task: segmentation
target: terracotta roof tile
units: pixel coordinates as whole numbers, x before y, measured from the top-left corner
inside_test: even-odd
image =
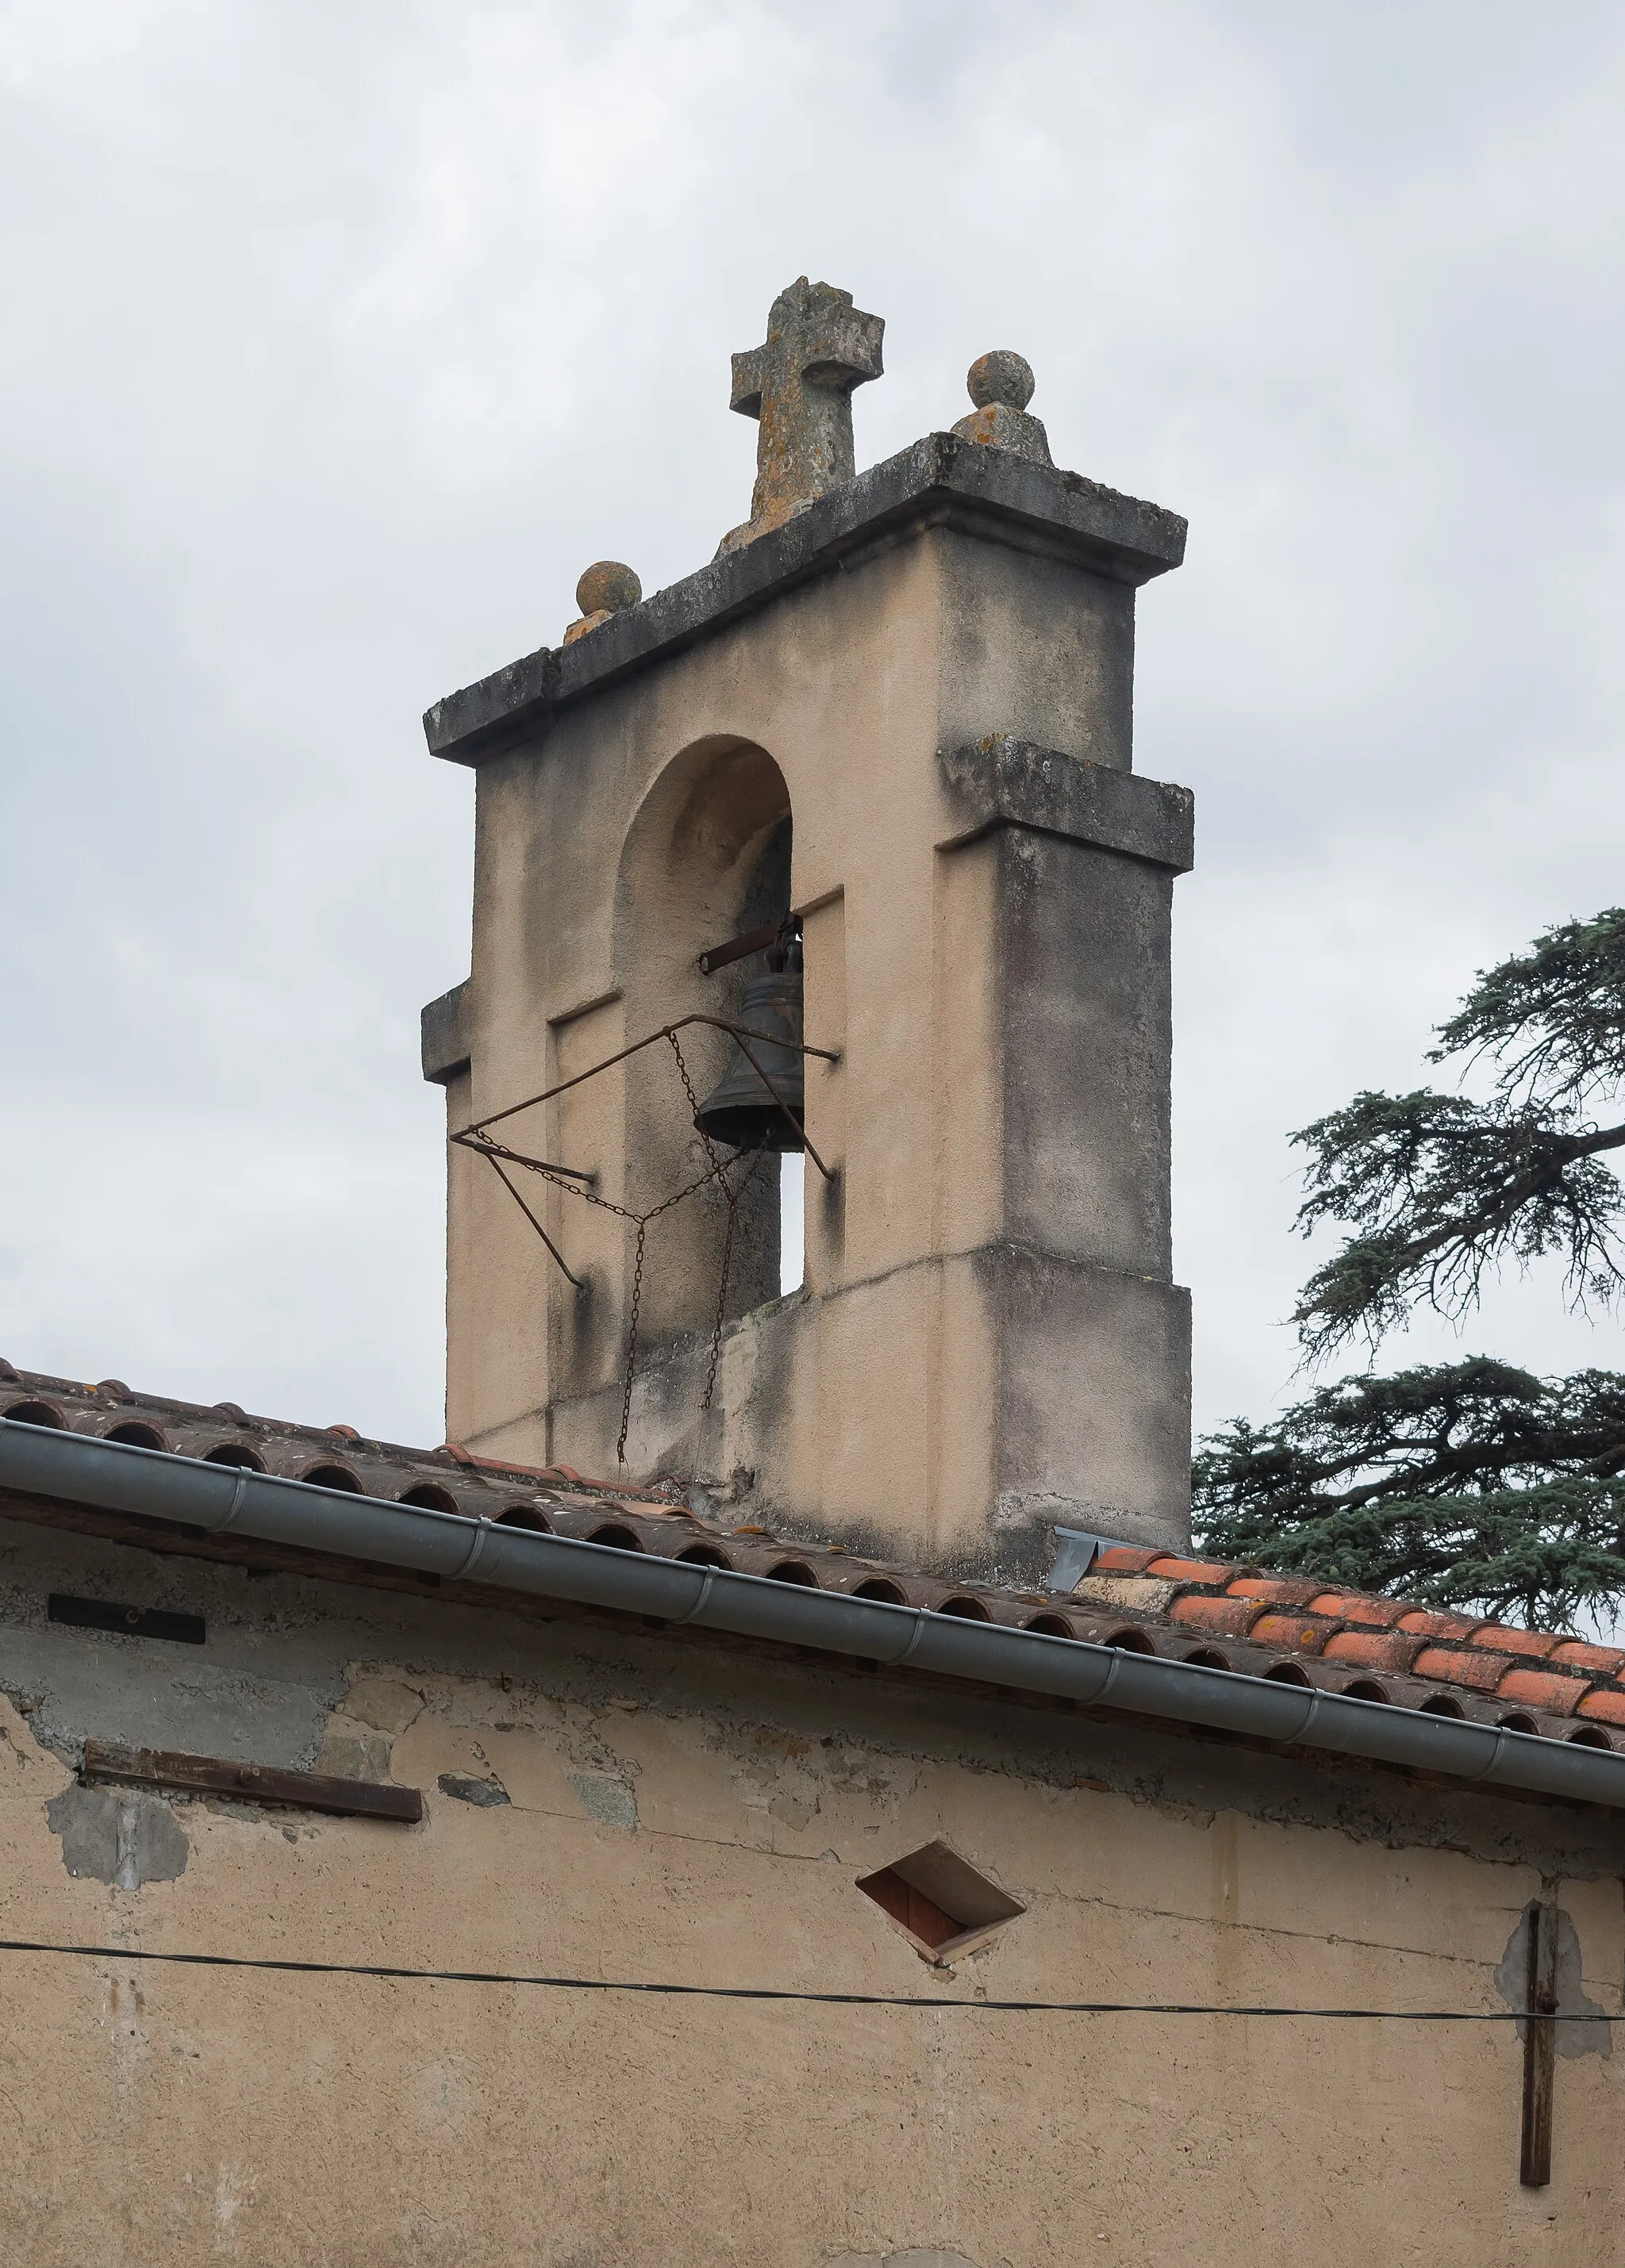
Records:
[[[1228,1587],[1230,1595],[1290,1607],[1306,1608],[1323,1592],[1324,1585],[1313,1580],[1256,1576],[1243,1578],[1230,1583]]]
[[[1407,1672],[1427,1642],[1423,1639],[1390,1631],[1341,1630],[1323,1648],[1326,1658],[1359,1665],[1365,1668]]]
[[[1488,1692],[1497,1690],[1505,1674],[1513,1667],[1511,1657],[1479,1650],[1431,1646],[1416,1655],[1411,1667],[1417,1676]]]
[[[1503,1677],[1496,1690],[1498,1698],[1533,1707],[1552,1714],[1566,1715],[1574,1712],[1588,1690],[1583,1679],[1515,1667]]]
[[[1561,1663],[1574,1668],[1587,1670],[1598,1675],[1618,1676],[1625,1672],[1625,1651],[1588,1644],[1570,1638],[1558,1640],[1549,1658],[1554,1664]]]
[[[1361,1626],[1387,1630],[1397,1624],[1410,1609],[1404,1602],[1333,1590],[1319,1592],[1310,1603],[1313,1611]]]
[[[1451,1614],[1414,1608],[1401,1615],[1395,1626],[1408,1634],[1418,1634],[1437,1641],[1450,1643],[1466,1643],[1479,1626],[1478,1622]]]
[[[1160,1550],[1122,1546],[1112,1546],[1100,1551],[1094,1564],[1095,1571],[1101,1572],[1135,1574],[1146,1572],[1155,1560],[1165,1556]]]
[[[1175,1623],[1217,1634],[1244,1638],[1260,1612],[1255,1602],[1247,1600],[1187,1594],[1176,1599],[1169,1609],[1169,1618]]]
[[[1311,1622],[1304,1616],[1268,1610],[1252,1625],[1249,1635],[1254,1644],[1311,1655],[1318,1655],[1341,1625],[1326,1618]]]
[[[1625,1727],[1625,1693],[1616,1690],[1593,1688],[1585,1693],[1578,1704],[1577,1713],[1584,1718],[1597,1719]]]
[[[1238,1572],[1233,1565],[1199,1561],[1163,1554],[1150,1561],[1146,1572],[1156,1577],[1183,1584],[1203,1585],[1227,1585]]]
[[[1468,1645],[1514,1654],[1528,1659],[1543,1659],[1552,1656],[1562,1643],[1560,1635],[1530,1632],[1498,1624],[1487,1624],[1475,1628],[1467,1641]]]

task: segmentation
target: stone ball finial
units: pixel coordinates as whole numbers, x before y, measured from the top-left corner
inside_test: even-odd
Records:
[[[622,563],[602,559],[586,569],[577,583],[575,595],[581,616],[565,630],[563,643],[566,646],[624,611],[639,605],[642,596],[641,583],[634,571]]]
[[[1035,391],[1035,374],[1025,358],[1013,350],[1000,350],[983,354],[971,364],[967,375],[967,390],[972,404],[979,409],[998,403],[1020,411],[1024,411]]]
[[[588,566],[579,579],[574,594],[582,616],[623,611],[639,604],[643,594],[639,578],[633,570],[618,561],[601,560]]]
[[[967,374],[967,389],[974,407],[971,415],[957,421],[951,429],[956,437],[982,446],[993,447],[1046,466],[1053,462],[1044,423],[1026,410],[1035,387],[1034,372],[1023,357],[1008,349],[986,352],[972,364]]]

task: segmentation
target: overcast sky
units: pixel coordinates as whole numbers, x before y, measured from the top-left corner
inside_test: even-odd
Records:
[[[699,566],[748,505],[756,428],[727,411],[729,350],[757,343],[774,291],[805,271],[885,317],[887,377],[856,397],[860,465],[960,416],[966,364],[993,345],[1027,354],[1058,461],[1189,516],[1188,563],[1141,598],[1137,768],[1196,790],[1200,868],[1178,894],[1177,1271],[1195,1293],[1198,1420],[1264,1411],[1293,1388],[1292,1297],[1311,1261],[1289,1233],[1298,1190],[1288,1132],[1363,1086],[1415,1084],[1428,1034],[1474,972],[1553,922],[1621,901],[1625,525],[1621,385],[1625,12],[1584,0],[1135,1],[505,5],[491,0],[33,0],[0,9],[0,453],[4,483],[0,1350],[18,1364],[424,1442],[441,1439],[442,1097],[417,1077],[417,1009],[468,970],[471,777],[427,758],[417,718],[430,700],[559,635],[589,559],[627,558],[651,590]],[[1555,1279],[1537,1274],[1467,1327],[1420,1329],[1388,1359],[1484,1348],[1547,1368],[1625,1362],[1617,1324],[1567,1318]]]

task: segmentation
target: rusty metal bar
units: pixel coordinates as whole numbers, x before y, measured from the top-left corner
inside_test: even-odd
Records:
[[[560,1250],[504,1168],[497,1146],[475,1141],[467,1144],[476,1154],[484,1155],[568,1280],[579,1290],[585,1288],[581,1279],[570,1269]]]
[[[1550,2183],[1555,2085],[1557,1935],[1557,1909],[1538,1901],[1528,1911],[1526,2019],[1525,2029],[1520,2181],[1526,2187],[1544,2187]]]
[[[470,1147],[487,1156],[505,1159],[545,1173],[590,1185],[595,1184],[599,1177],[596,1169],[572,1168],[550,1160],[536,1160],[524,1153],[514,1152],[484,1135],[477,1127],[462,1130],[447,1138],[450,1142]]]
[[[705,951],[698,957],[698,967],[702,974],[709,976],[720,968],[757,952],[771,948],[782,939],[794,935],[799,928],[799,921],[795,916],[787,916],[782,920],[742,934],[722,945]]]
[[[417,1824],[425,1815],[421,1790],[298,1771],[144,1749],[129,1749],[88,1739],[85,1744],[84,1772],[86,1778],[223,1795],[345,1815],[361,1815]]]
[[[751,1051],[749,1042],[750,1037],[764,1042],[767,1035],[757,1034],[746,1035],[742,1029],[736,1033],[741,1049],[767,1090],[772,1099],[800,1137],[805,1152],[826,1182],[834,1180],[834,1172],[824,1164],[807,1134],[804,1123],[796,1117],[778,1091],[768,1074]]]

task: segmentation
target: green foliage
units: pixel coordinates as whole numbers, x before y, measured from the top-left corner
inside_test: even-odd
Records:
[[[1305,1234],[1329,1220],[1352,1230],[1343,1247],[1311,1277],[1294,1314],[1311,1356],[1325,1355],[1359,1334],[1374,1344],[1420,1301],[1457,1313],[1475,1302],[1486,1268],[1558,1255],[1576,1300],[1611,1300],[1625,1283],[1617,1235],[1625,1190],[1602,1157],[1625,1146],[1625,1123],[1597,1123],[1598,1107],[1607,1101],[1615,1118],[1625,1094],[1625,908],[1552,930],[1523,954],[1481,975],[1456,1015],[1443,1027],[1430,1060],[1492,1069],[1489,1096],[1482,1101],[1423,1089],[1398,1096],[1367,1091],[1292,1138],[1308,1153],[1307,1191],[1296,1224]]]
[[[1389,1377],[1352,1376],[1318,1391],[1264,1427],[1239,1419],[1200,1443],[1193,1472],[1194,1525],[1200,1548],[1215,1557],[1305,1573],[1366,1592],[1390,1593],[1494,1617],[1562,1628],[1589,1611],[1607,1618],[1625,1584],[1625,1376],[1595,1370],[1550,1381],[1481,1356],[1456,1365],[1414,1368]]]

